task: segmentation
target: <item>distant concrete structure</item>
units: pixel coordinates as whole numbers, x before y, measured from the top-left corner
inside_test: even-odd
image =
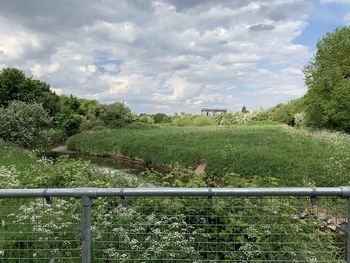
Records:
[[[201,114],[203,115],[210,116],[214,116],[218,114],[225,113],[227,113],[227,109],[223,109],[207,108],[202,108],[201,110]]]

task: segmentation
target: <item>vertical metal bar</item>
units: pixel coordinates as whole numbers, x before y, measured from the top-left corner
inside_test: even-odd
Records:
[[[91,210],[92,200],[90,197],[86,196],[82,196],[81,200],[82,210],[82,230],[81,228],[82,236],[82,263],[91,263]]]
[[[350,263],[350,198],[347,198],[347,217],[346,234],[346,245],[347,263]]]

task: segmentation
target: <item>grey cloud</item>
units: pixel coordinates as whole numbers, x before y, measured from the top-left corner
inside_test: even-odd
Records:
[[[63,33],[67,30],[71,31],[86,26],[93,25],[96,21],[119,22],[129,20],[139,21],[143,23],[150,18],[146,15],[152,13],[152,6],[150,0],[140,1],[141,0],[132,1],[90,0],[63,0],[57,1],[35,0],[28,1],[14,0],[1,0],[0,5],[1,15],[11,20],[16,23],[20,23],[24,26],[35,31],[53,34]],[[135,17],[135,11],[139,14]],[[142,16],[140,12],[144,14]]]
[[[265,31],[272,30],[276,27],[274,25],[262,24],[255,24],[257,25],[253,25],[249,27],[249,30],[252,31]]]
[[[254,1],[248,0],[234,0],[236,1],[228,0],[164,0],[164,2],[172,4],[175,7],[178,12],[185,12],[191,10],[196,9],[200,11],[213,6],[218,6],[218,5],[226,7],[237,8],[248,5],[250,3]]]

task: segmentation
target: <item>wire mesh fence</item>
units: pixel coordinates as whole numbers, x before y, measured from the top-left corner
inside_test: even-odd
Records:
[[[81,261],[81,240],[76,230],[81,223],[81,213],[78,200],[70,198],[55,198],[50,205],[44,198],[32,198],[24,199],[6,198],[0,200],[0,262],[77,262]]]
[[[124,196],[122,192],[87,196],[92,203],[81,201],[81,197],[86,197],[73,190],[70,198],[68,193],[51,198],[37,197],[20,198],[10,197],[0,198],[0,262],[160,262],[347,262],[347,229],[348,199],[341,196],[277,196],[265,194],[261,196],[228,196],[184,195],[171,193],[167,196],[166,191],[160,196],[139,193],[135,196]]]

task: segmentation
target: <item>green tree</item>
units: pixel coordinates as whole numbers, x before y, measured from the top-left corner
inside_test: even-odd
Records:
[[[80,99],[79,100],[80,105],[79,110],[79,114],[83,115],[87,118],[85,119],[95,119],[99,117],[103,111],[103,109],[102,105],[97,102],[96,100]]]
[[[25,85],[26,79],[24,72],[19,70],[15,68],[5,68],[0,71],[0,106],[4,106],[6,107],[11,101],[15,100],[19,100],[19,97],[23,91]]]
[[[45,129],[51,125],[52,120],[49,116],[47,111],[43,108],[41,104],[36,103],[28,104],[24,102],[18,101],[13,101],[5,108],[0,108],[0,136],[3,140],[10,141],[23,146],[30,146],[38,144],[41,138],[40,133]]]
[[[317,44],[317,51],[313,60],[304,68],[305,80],[308,90],[305,98],[307,118],[307,124],[318,127],[328,127],[340,129],[350,132],[350,109],[349,105],[350,83],[350,27],[340,27],[331,32],[326,34]]]
[[[18,69],[14,68],[5,68],[0,71],[0,106],[7,106],[10,102],[14,100],[18,100],[30,103],[34,102],[42,104],[43,106],[50,114],[52,116],[58,111],[59,107],[59,101],[58,97],[55,93],[50,90],[50,85],[46,83],[39,80],[34,80],[25,76],[24,72]]]
[[[80,107],[80,103],[79,99],[71,94],[70,96],[63,95],[59,96],[60,106],[60,110],[63,111],[69,111],[73,113],[78,113]]]
[[[133,116],[129,107],[128,107],[123,103],[116,102],[116,103],[111,104],[107,105],[103,105],[104,112],[102,113],[101,114],[101,118],[105,125],[111,128],[119,128],[124,127],[129,123],[133,122]]]
[[[168,116],[164,113],[158,113],[153,116],[154,122],[155,123],[167,123],[171,122],[171,117]]]
[[[241,112],[244,113],[248,113],[249,112],[246,107],[247,106],[243,106]]]
[[[60,113],[58,116],[58,126],[64,131],[66,135],[71,136],[78,133],[79,131],[80,124],[82,123],[82,117],[79,115],[69,112],[63,112],[65,113]]]

